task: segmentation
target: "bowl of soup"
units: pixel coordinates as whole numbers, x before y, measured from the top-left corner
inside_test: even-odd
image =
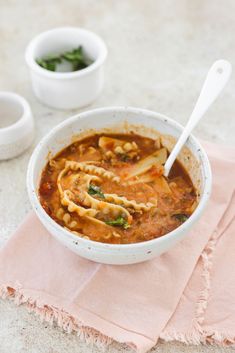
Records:
[[[211,187],[211,169],[206,153],[197,140],[191,135],[174,164],[168,177],[163,177],[164,165],[169,154],[184,128],[173,120],[161,114],[147,110],[127,107],[110,107],[91,110],[74,116],[58,125],[45,136],[34,150],[28,166],[27,181],[28,194],[34,210],[45,228],[59,241],[78,255],[96,262],[117,265],[139,263],[153,258],[167,251],[186,236],[190,236],[189,231],[196,223],[203,212],[210,195]]]

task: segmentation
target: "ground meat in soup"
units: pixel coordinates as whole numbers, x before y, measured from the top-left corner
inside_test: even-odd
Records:
[[[47,213],[59,224],[72,232],[79,237],[84,237],[95,241],[116,244],[125,244],[145,241],[163,236],[181,225],[192,213],[197,206],[195,190],[189,177],[178,161],[175,162],[168,178],[163,177],[164,164],[167,157],[167,151],[161,144],[160,139],[156,140],[133,134],[97,134],[74,143],[63,150],[49,161],[42,173],[39,189],[40,202]]]

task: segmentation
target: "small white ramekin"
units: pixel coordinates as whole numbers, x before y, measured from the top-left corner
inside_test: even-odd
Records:
[[[32,142],[34,135],[34,125],[33,116],[30,107],[28,103],[24,98],[17,94],[10,92],[0,92],[0,160],[6,160],[18,156],[28,148]]]
[[[36,96],[40,101],[48,106],[59,109],[73,109],[82,107],[87,105],[94,101],[100,93],[103,87],[104,75],[103,68],[107,53],[107,49],[103,40],[96,34],[87,30],[75,27],[60,27],[41,33],[30,42],[26,50],[25,56],[26,62],[30,70],[33,90]],[[70,72],[55,72],[46,70],[37,64],[36,59],[44,57],[51,54],[59,54],[79,47],[82,46],[86,55],[94,62],[86,68],[78,71]]]

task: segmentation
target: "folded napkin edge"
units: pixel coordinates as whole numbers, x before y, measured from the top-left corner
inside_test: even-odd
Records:
[[[164,341],[167,342],[177,341],[183,343],[187,345],[193,345],[208,344],[222,346],[235,346],[235,337],[234,332],[229,332],[226,330],[215,330],[207,329],[209,330],[204,329],[200,331],[194,328],[190,331],[184,332],[180,332],[175,329],[167,331],[161,333],[159,338]]]
[[[28,310],[35,313],[39,317],[42,322],[46,322],[53,326],[54,322],[67,333],[75,332],[79,339],[87,344],[94,344],[99,348],[104,349],[114,342],[118,342],[115,339],[89,326],[84,326],[81,321],[78,320],[68,313],[53,306],[45,305],[37,306],[37,301],[29,297],[25,296],[22,292],[21,286],[18,282],[15,287],[4,285],[0,286],[0,298],[13,300],[16,305],[21,305],[25,304]],[[197,345],[209,343],[210,344],[215,344],[225,346],[230,346],[235,344],[235,337],[234,333],[220,330],[202,328],[199,323],[195,320],[194,324],[191,331],[184,332],[180,332],[175,329],[174,328],[168,331],[163,331],[160,335],[160,339],[166,342],[177,341],[189,345]],[[139,353],[143,353],[151,348],[152,344],[137,347],[133,342],[120,342],[123,344]],[[207,265],[202,271],[208,271]],[[208,252],[209,247],[207,249]]]
[[[95,345],[99,348],[104,349],[114,342],[122,343],[125,346],[134,350],[138,353],[144,353],[150,349],[157,343],[145,336],[137,332],[130,331],[130,333],[140,337],[139,341],[139,345],[127,340],[115,339],[115,334],[112,335],[103,333],[90,325],[85,323],[86,320],[82,321],[63,309],[59,309],[55,306],[48,304],[44,304],[40,299],[25,293],[26,292],[30,292],[30,290],[24,290],[19,282],[16,282],[13,286],[12,283],[0,285],[0,299],[7,299],[13,301],[15,305],[19,306],[21,305],[25,305],[29,312],[32,312],[39,317],[40,321],[49,323],[52,326],[54,322],[59,327],[65,332],[71,334],[69,333],[75,332],[79,339],[87,344]],[[129,333],[128,329],[117,326],[115,323],[109,322],[111,326]],[[86,308],[81,308],[82,313],[86,312]],[[98,316],[94,313],[91,313],[92,316]]]
[[[93,343],[100,347],[105,348],[115,340],[105,335],[91,327],[85,326],[71,315],[68,313],[62,310],[47,304],[42,305],[37,305],[37,300],[23,294],[20,283],[17,283],[14,287],[5,284],[0,287],[0,298],[5,299],[12,300],[17,306],[25,304],[27,308],[30,312],[34,312],[39,317],[42,322],[44,321],[49,323],[51,326],[56,321],[57,326],[63,329],[67,333],[76,332],[78,337],[83,341],[87,343]]]

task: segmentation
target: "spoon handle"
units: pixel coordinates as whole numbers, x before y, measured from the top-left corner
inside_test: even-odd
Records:
[[[224,87],[228,80],[230,76],[232,70],[231,65],[228,61],[222,60],[217,60],[211,67],[208,73],[197,101],[194,109],[180,137],[175,145],[166,162],[164,168],[164,175],[168,176],[170,170],[178,154],[182,148],[189,136],[191,132],[214,101],[218,96]]]

